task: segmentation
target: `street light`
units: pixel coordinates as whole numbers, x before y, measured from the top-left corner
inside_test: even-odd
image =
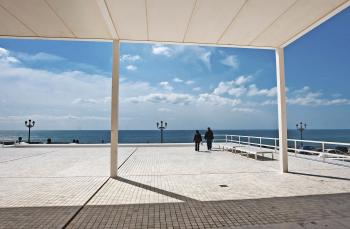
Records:
[[[297,124],[296,125],[297,130],[300,132],[300,140],[302,141],[303,139],[303,132],[306,128],[307,124],[306,126],[306,123],[299,122],[301,123]],[[301,147],[303,144],[301,141]]]
[[[163,121],[161,121],[159,126],[159,122],[157,122],[157,128],[160,129],[161,133],[161,143],[163,143],[163,130],[167,128],[167,121],[166,123],[165,121],[163,126]]]
[[[26,128],[27,126],[29,130],[28,139],[28,143],[30,143],[30,135],[31,131],[30,131],[33,126],[34,128],[35,122],[36,121],[31,121],[31,119],[28,120],[30,121],[25,121]]]

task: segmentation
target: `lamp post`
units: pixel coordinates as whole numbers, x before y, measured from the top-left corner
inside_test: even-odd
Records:
[[[297,130],[300,132],[300,140],[302,141],[303,139],[303,132],[306,128],[307,124],[306,126],[306,123],[299,122],[301,123],[297,124],[296,125]],[[303,144],[301,141],[301,147]]]
[[[35,123],[35,121],[31,121],[31,119],[27,120],[29,121],[25,121],[25,124],[26,126],[29,130],[28,139],[28,143],[30,143],[30,138],[31,128],[34,127]]]
[[[163,130],[167,128],[167,121],[166,123],[165,121],[163,126],[163,121],[161,121],[159,126],[159,122],[157,122],[157,128],[160,129],[161,133],[161,143],[163,143]]]

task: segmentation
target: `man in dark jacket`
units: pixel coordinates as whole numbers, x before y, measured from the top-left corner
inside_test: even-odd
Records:
[[[210,150],[212,149],[212,142],[214,138],[214,136],[213,132],[210,128],[209,126],[208,129],[205,134],[205,137],[204,137],[207,143],[207,149]]]
[[[199,151],[199,145],[202,140],[202,138],[200,133],[197,129],[193,139],[193,142],[195,142],[195,151]]]

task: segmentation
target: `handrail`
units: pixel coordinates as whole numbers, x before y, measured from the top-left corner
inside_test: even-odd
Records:
[[[338,142],[319,141],[313,140],[308,140],[292,139],[286,139],[289,141],[305,142],[314,143],[321,143],[333,145],[349,145],[350,147],[350,143]],[[265,137],[253,136],[237,135],[224,135],[227,136],[241,137],[248,138],[264,139],[273,140],[279,140],[279,138]],[[217,136],[219,136],[218,134]]]
[[[294,143],[292,147],[288,146],[287,148],[289,152],[294,152],[294,156],[297,156],[297,154],[302,154],[307,153],[313,155],[317,155],[323,158],[323,162],[326,159],[335,159],[333,160],[345,159],[350,160],[350,143],[338,142],[320,141],[310,140],[288,139],[287,140],[288,143]],[[270,137],[248,136],[242,135],[225,135],[226,143],[232,142],[245,145],[251,145],[255,146],[273,148],[276,152],[279,148],[279,144],[278,146],[279,139]],[[343,146],[348,146],[348,152],[343,154],[329,153],[328,150],[334,149],[334,147],[327,149],[324,145]],[[300,148],[301,143],[305,143],[320,144],[321,147],[319,149],[315,148],[315,150],[306,149]],[[263,143],[263,140],[274,140],[274,145]],[[252,141],[253,138],[256,141]],[[297,147],[299,142],[299,148]],[[256,138],[258,141],[257,143]]]
[[[288,139],[288,141],[306,142],[313,143],[322,143],[330,145],[349,145],[350,147],[350,143],[336,142],[319,141],[312,140],[308,140],[292,139]]]

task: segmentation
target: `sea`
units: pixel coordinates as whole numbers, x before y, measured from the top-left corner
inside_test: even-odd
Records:
[[[79,140],[79,143],[89,144],[100,143],[110,143],[110,130],[31,130],[31,142],[40,142],[45,143],[49,137],[53,143],[71,143],[75,139]],[[303,133],[303,139],[321,141],[350,143],[350,129],[306,129]],[[160,143],[160,130],[119,130],[119,143]],[[278,137],[278,130],[214,130],[214,134],[216,139],[223,138],[225,134],[232,135],[256,136],[265,137]],[[188,143],[192,142],[193,137],[195,130],[164,130],[163,134],[164,142],[167,143]],[[0,140],[17,140],[20,136],[25,141],[27,141],[28,135],[28,130],[0,130]],[[288,139],[300,139],[300,133],[296,130],[288,130]],[[203,135],[206,130],[200,130]]]

